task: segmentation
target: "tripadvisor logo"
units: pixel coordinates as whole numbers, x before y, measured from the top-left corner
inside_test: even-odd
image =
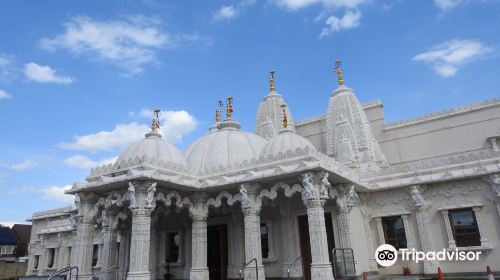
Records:
[[[418,263],[425,260],[432,261],[436,260],[443,261],[478,261],[479,257],[482,252],[478,251],[460,251],[457,249],[452,250],[448,250],[444,249],[440,251],[430,251],[428,252],[418,251],[413,248],[411,250],[407,249],[400,249],[399,252],[402,261],[414,261]],[[384,244],[379,246],[375,252],[375,259],[378,264],[382,266],[387,267],[391,266],[395,264],[398,258],[398,250],[395,249],[395,247],[389,244]]]

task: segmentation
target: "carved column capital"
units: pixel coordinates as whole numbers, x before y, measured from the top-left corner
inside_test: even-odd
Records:
[[[335,198],[336,206],[340,213],[350,213],[350,212],[354,206],[355,207],[359,205],[359,197],[357,193],[354,188],[354,185],[345,184],[341,184],[336,186],[336,194]]]
[[[245,184],[241,184],[240,188],[241,200],[241,204],[242,210],[245,216],[250,215],[259,215],[262,205],[262,201],[257,197],[259,189],[259,185],[257,184],[243,183]]]
[[[207,194],[197,193],[193,196],[193,205],[189,207],[189,212],[191,219],[192,217],[193,222],[205,222],[208,216],[208,205],[206,204],[207,198]]]
[[[307,208],[316,207],[322,207],[326,201],[330,196],[329,187],[331,190],[331,185],[328,180],[328,176],[323,172],[307,172],[301,175],[301,180],[303,185],[302,198],[304,204]]]
[[[138,208],[139,209],[143,208],[148,209],[154,209],[156,206],[156,202],[155,198],[156,188],[157,183],[153,181],[140,181],[131,181],[127,184],[129,185],[128,190],[128,195],[130,203],[129,208],[132,209]]]

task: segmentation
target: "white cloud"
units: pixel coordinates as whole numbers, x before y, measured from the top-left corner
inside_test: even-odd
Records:
[[[43,38],[41,41],[41,47],[49,51],[53,51],[59,48],[66,49],[75,54],[85,54],[100,61],[111,63],[123,68],[131,75],[139,73],[143,71],[143,65],[154,62],[156,62],[155,53],[155,49],[164,47],[171,42],[169,35],[159,29],[159,19],[151,19],[141,16],[129,17],[128,19],[104,21],[94,20],[88,17],[80,16],[74,18],[65,24],[66,29],[64,33],[58,35],[52,38]]]
[[[115,163],[118,157],[116,157],[108,158],[97,161],[95,161],[85,156],[81,155],[76,155],[68,158],[64,160],[64,163],[69,166],[84,169],[88,169],[92,168],[106,164]]]
[[[117,148],[121,148],[142,138],[148,129],[148,126],[134,122],[127,124],[119,124],[111,131],[102,131],[92,134],[74,137],[75,142],[69,143],[61,143],[60,147],[67,149],[97,151],[108,151]]]
[[[469,62],[477,59],[492,51],[492,48],[477,40],[466,40],[454,39],[434,46],[429,51],[418,54],[412,59],[430,64],[437,74],[443,77],[447,77],[454,76],[459,69],[459,67]]]
[[[435,5],[440,9],[443,10],[445,10],[453,8],[457,6],[463,2],[462,0],[434,0]]]
[[[191,115],[187,111],[181,110],[179,111],[162,111],[160,114],[160,132],[165,140],[171,143],[175,144],[181,142],[184,135],[188,134],[196,129],[197,125],[197,120]],[[145,118],[150,119],[153,117],[153,111],[148,109],[142,109],[138,116]]]
[[[9,190],[8,194],[13,195],[13,196],[22,194],[31,193],[35,193],[37,190],[35,188],[28,186],[18,186]]]
[[[11,94],[10,96],[6,91],[2,90],[0,90],[0,100],[4,99],[8,99],[11,98]]]
[[[341,30],[345,30],[354,28],[360,25],[361,16],[361,12],[357,10],[353,11],[348,11],[340,18],[333,15],[327,18],[326,22],[325,22],[327,26],[323,28],[322,33],[321,31],[320,37],[324,37],[330,35],[335,32],[337,32]]]
[[[13,170],[20,171],[25,170],[34,166],[37,165],[37,162],[31,159],[26,159],[26,160],[16,163],[1,163],[0,166]]]
[[[92,134],[74,137],[74,142],[70,143],[61,143],[60,147],[67,149],[98,151],[108,151],[117,148],[122,148],[143,138],[145,133],[150,130],[150,126],[143,124],[138,124],[136,121],[128,124],[119,124],[111,131],[102,131]],[[175,144],[181,142],[183,136],[193,131],[197,125],[196,119],[186,111],[183,110],[179,111],[167,111],[161,112],[160,117],[161,127],[160,132],[165,140]],[[144,109],[139,113],[138,117],[150,118],[154,115],[152,110]],[[132,113],[131,115],[136,115]]]
[[[47,187],[43,189],[42,190],[42,199],[51,200],[52,200],[65,203],[71,206],[74,202],[74,195],[70,195],[63,193],[67,190],[71,189],[72,185],[68,185],[63,187],[53,186]]]
[[[58,76],[55,70],[48,66],[44,66],[31,62],[32,63],[25,64],[24,73],[30,80],[41,83],[50,83],[67,84],[71,84],[74,80],[74,78],[65,76]]]
[[[220,9],[216,11],[213,17],[214,21],[230,20],[237,16],[239,12],[238,11],[235,7],[234,5],[225,5],[220,8]]]
[[[356,8],[360,5],[369,1],[367,0],[273,0],[274,3],[279,6],[287,9],[293,11],[308,7],[317,4],[321,4],[325,7],[330,8],[352,8],[350,9]]]
[[[15,73],[16,71],[14,65],[14,58],[12,55],[8,55],[3,53],[0,53],[0,81],[8,82],[13,78],[16,76]]]

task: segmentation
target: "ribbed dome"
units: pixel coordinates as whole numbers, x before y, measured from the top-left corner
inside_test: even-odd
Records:
[[[237,163],[241,163],[246,160],[257,159],[262,148],[267,142],[258,135],[246,132],[240,130],[240,125],[236,122],[231,120],[227,120],[218,125],[218,130],[212,130],[207,134],[198,140],[190,146],[186,153],[186,159],[190,169],[197,171],[211,170],[215,168],[233,166]]]
[[[184,156],[177,148],[170,144],[162,140],[160,134],[155,132],[150,132],[145,135],[145,138],[131,145],[124,150],[118,158],[117,162],[127,161],[131,159],[140,158],[146,157],[150,159],[159,160],[176,164],[177,164],[187,168],[187,164]]]
[[[303,137],[294,133],[290,128],[280,131],[279,135],[270,140],[262,149],[259,156],[266,158],[270,156],[276,156],[279,152],[284,154],[289,151],[294,151],[298,149],[303,150],[307,148],[310,151],[316,151],[315,147],[306,139]]]

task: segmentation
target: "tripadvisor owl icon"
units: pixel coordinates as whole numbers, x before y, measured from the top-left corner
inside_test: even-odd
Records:
[[[398,256],[397,250],[392,245],[388,244],[382,244],[376,249],[375,254],[375,259],[378,264],[382,266],[387,267],[394,265],[396,263]]]

